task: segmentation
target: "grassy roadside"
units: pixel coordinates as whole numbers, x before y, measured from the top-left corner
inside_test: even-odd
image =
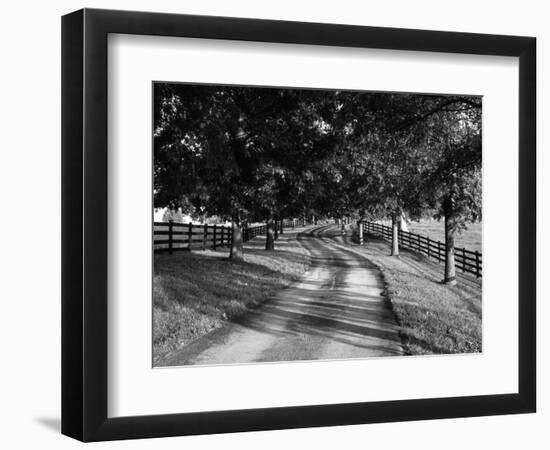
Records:
[[[245,244],[245,260],[238,262],[227,259],[228,249],[222,249],[176,253],[172,255],[161,254],[155,255],[153,283],[153,363],[155,364],[172,351],[182,347],[222,325],[226,321],[243,315],[250,309],[260,304],[297,279],[306,271],[310,263],[309,254],[295,238],[296,233],[286,232],[276,242],[276,251],[264,251],[264,239],[259,237]]]
[[[400,326],[404,346],[407,353],[413,355],[438,354],[474,353],[482,351],[482,320],[481,287],[480,283],[466,277],[460,277],[457,286],[451,287],[441,283],[443,266],[432,262],[423,256],[412,252],[401,250],[400,258],[390,257],[390,244],[381,239],[373,236],[367,236],[366,243],[363,247],[355,246],[380,268],[385,279],[387,294],[391,301],[395,315]]]

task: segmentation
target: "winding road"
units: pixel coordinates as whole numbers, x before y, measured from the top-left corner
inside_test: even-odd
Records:
[[[183,365],[209,365],[239,363],[376,357],[402,355],[403,351],[397,325],[389,302],[383,295],[383,280],[380,272],[369,260],[338,242],[339,231],[335,225],[314,227],[298,235],[298,241],[312,254],[313,264],[300,281],[283,290],[276,296],[238,321],[229,323],[168,356],[160,365],[166,366]]]

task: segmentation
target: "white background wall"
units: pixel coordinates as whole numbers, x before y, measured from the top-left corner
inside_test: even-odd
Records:
[[[4,448],[74,448],[81,444],[59,434],[60,400],[60,32],[60,15],[82,7],[87,7],[281,19],[536,36],[538,40],[539,255],[538,270],[540,279],[549,268],[548,259],[542,260],[542,249],[548,250],[549,238],[541,233],[544,221],[548,230],[548,208],[543,208],[543,199],[548,197],[548,183],[541,180],[544,170],[550,170],[550,157],[542,152],[543,144],[549,137],[543,110],[549,103],[550,39],[549,14],[543,1],[470,1],[450,2],[419,0],[413,1],[312,1],[282,0],[267,2],[239,0],[181,1],[112,0],[108,2],[89,0],[85,2],[56,1],[52,2],[24,1],[4,3],[0,17],[1,137],[0,192],[3,215],[1,223],[0,339],[2,367],[0,374],[0,445]],[[178,447],[240,449],[248,448],[353,447],[426,449],[501,448],[549,448],[550,396],[547,381],[550,374],[548,345],[550,334],[546,325],[550,310],[543,298],[548,295],[548,281],[539,284],[539,412],[535,415],[476,418],[254,433],[96,444],[95,448],[174,448]]]

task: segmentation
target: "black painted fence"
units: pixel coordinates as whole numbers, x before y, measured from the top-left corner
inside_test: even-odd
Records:
[[[231,226],[227,225],[218,225],[169,222],[154,222],[153,245],[155,252],[165,252],[172,253],[173,251],[197,249],[203,250],[207,248],[227,247],[231,246],[232,234]],[[260,225],[243,228],[243,242],[249,241],[257,236],[266,235],[266,225]],[[294,220],[283,220],[283,227],[295,227],[298,223]],[[277,223],[281,231],[281,221]]]
[[[428,237],[413,233],[399,230],[399,246],[411,250],[421,253],[440,262],[446,259],[445,244],[439,241],[433,240]],[[463,271],[474,275],[477,277],[482,277],[482,254],[479,252],[455,247],[455,264],[457,268]],[[372,234],[381,236],[386,239],[391,241],[392,237],[392,227],[372,222],[363,222],[363,231]]]

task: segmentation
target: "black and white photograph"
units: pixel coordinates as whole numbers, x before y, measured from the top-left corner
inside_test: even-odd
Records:
[[[202,84],[155,81],[153,85],[153,184],[152,239],[153,243],[152,342],[153,367],[263,363],[482,353],[482,96],[466,95]]]
[[[88,442],[92,449],[329,450],[349,448],[425,450],[548,450],[550,395],[543,382],[550,377],[550,302],[550,232],[550,182],[543,175],[550,170],[550,127],[541,126],[541,113],[550,111],[550,30],[546,4],[540,1],[443,3],[432,0],[376,2],[210,0],[205,2],[127,0],[43,1],[7,2],[2,15],[2,202],[2,361],[0,449],[81,450]]]

